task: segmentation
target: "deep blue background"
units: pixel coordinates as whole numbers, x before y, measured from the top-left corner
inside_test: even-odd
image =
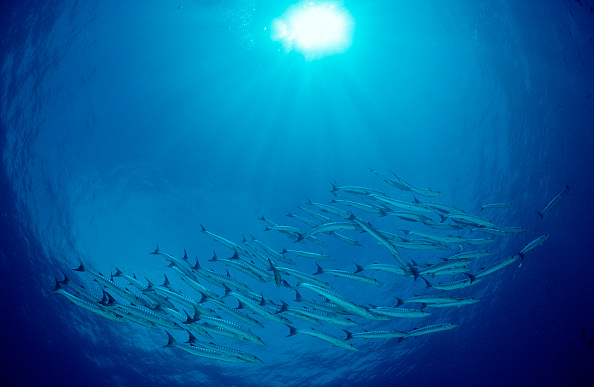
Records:
[[[296,52],[285,53],[264,28],[292,3],[281,1],[181,1],[177,3],[42,1],[1,3],[1,146],[3,167],[0,172],[2,308],[0,379],[11,385],[194,385],[198,383],[230,385],[351,385],[438,384],[593,385],[593,324],[594,228],[592,133],[594,90],[592,1],[531,3],[508,1],[345,2],[356,23],[352,46],[346,53],[309,62]],[[324,203],[331,199],[329,181],[388,190],[368,169],[393,170],[414,184],[443,191],[447,202],[477,214],[481,204],[511,200],[516,208],[486,214],[502,226],[525,226],[529,231],[494,245],[495,259],[514,253],[535,237],[549,232],[551,239],[527,256],[522,268],[515,265],[458,294],[482,299],[476,305],[435,313],[430,323],[459,322],[456,330],[400,343],[357,342],[360,352],[348,353],[304,336],[286,338],[286,328],[270,324],[260,331],[267,348],[241,347],[262,357],[266,365],[245,367],[202,361],[165,348],[163,334],[132,326],[117,326],[70,305],[61,297],[49,294],[55,277],[67,270],[72,279],[98,290],[95,284],[69,270],[81,260],[105,274],[115,267],[160,281],[165,263],[146,254],[157,242],[166,251],[179,255],[184,248],[204,262],[215,248],[222,257],[228,253],[200,232],[200,224],[237,242],[250,233],[277,247],[291,247],[282,236],[262,232],[261,214],[281,223],[307,198]],[[423,290],[421,285],[377,275],[386,286],[361,292],[336,279],[340,291],[362,303],[390,304],[392,295],[407,296]],[[384,252],[362,235],[363,249],[332,243],[328,250],[338,259],[333,268],[351,269],[352,261],[371,264]],[[542,220],[535,214],[568,184],[572,192]],[[396,230],[411,225],[374,218],[381,228]],[[293,294],[263,287],[266,297],[288,299]],[[412,322],[394,322],[392,328],[410,330]],[[412,195],[390,190],[396,198],[412,201]],[[302,271],[314,272],[312,261],[300,265]]]

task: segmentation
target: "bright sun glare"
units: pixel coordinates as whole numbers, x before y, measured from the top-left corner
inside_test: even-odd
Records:
[[[276,41],[280,41],[287,53],[293,50],[302,53],[307,60],[317,59],[329,55],[345,52],[351,45],[354,23],[349,11],[336,2],[301,2],[288,8],[282,16],[273,20],[271,38]]]

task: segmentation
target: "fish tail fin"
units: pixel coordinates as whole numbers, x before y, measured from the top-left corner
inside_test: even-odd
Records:
[[[197,342],[198,341],[196,337],[189,331],[187,331],[189,337],[186,343],[192,344]]]
[[[441,223],[442,223],[446,221],[448,219],[447,216],[446,216],[439,214],[438,214],[441,218],[440,224]]]
[[[347,337],[343,340],[346,341],[347,341],[353,338],[353,337],[352,333],[348,331],[343,329],[343,331],[346,333]]]
[[[463,273],[468,276],[470,280],[470,283],[472,283],[476,280],[476,276],[472,274],[468,273]]]
[[[60,282],[61,284],[68,285],[70,283],[70,279],[67,277],[66,273],[62,272],[62,273],[64,277],[65,278],[61,281]]]
[[[168,337],[168,343],[162,348],[168,347],[172,347],[176,346],[176,341],[171,334],[167,331],[165,331]]]
[[[420,274],[418,270],[414,266],[410,265],[409,266],[414,277],[414,281],[416,281]]]
[[[303,299],[299,292],[297,291],[299,290],[295,290],[296,296],[295,300],[294,301],[298,302],[302,302],[303,300]]]
[[[213,257],[207,261],[209,261],[213,262],[217,261],[217,255],[215,251],[213,249]]]
[[[298,330],[294,327],[290,325],[286,324],[287,326],[290,330],[290,333],[285,337],[289,337],[297,334],[298,332]]]
[[[105,306],[110,306],[116,304],[116,300],[108,293],[104,290],[103,291],[103,297],[101,301],[99,303]]]
[[[55,288],[50,292],[53,293],[59,293],[61,289],[62,291],[62,285],[61,287],[60,281],[57,280],[57,277],[55,280]]]
[[[170,285],[170,283],[166,274],[164,274],[164,281],[162,285],[164,287],[169,287]]]
[[[404,304],[404,300],[401,299],[397,297],[395,297],[397,300],[397,305],[396,303],[395,307],[398,307]]]
[[[313,275],[317,275],[325,273],[324,272],[323,268],[316,262],[317,268],[318,268],[316,272],[314,273],[313,274]]]
[[[339,190],[338,185],[335,181],[334,181],[331,182],[332,188],[333,189],[329,192],[335,193],[334,194]]]
[[[195,265],[191,267],[191,268],[195,270],[199,270],[201,269],[198,258],[197,257],[196,255],[196,261]]]
[[[160,253],[159,247],[157,243],[156,248],[153,252],[150,252],[150,254],[154,254],[155,255]]]
[[[536,211],[538,215],[539,215],[542,220],[543,218],[543,216],[544,214],[538,211]]]
[[[81,263],[80,263],[78,268],[72,269],[75,271],[84,272],[86,270],[83,264]]]
[[[360,265],[356,263],[353,262],[355,265],[357,269],[356,269],[355,273],[358,273],[364,270],[364,268]]]
[[[289,309],[289,305],[283,301],[281,300],[282,305],[280,309],[276,312],[274,313],[277,314],[282,313],[288,311]]]
[[[423,279],[426,284],[426,286],[427,288],[432,287],[432,284],[425,278],[421,276],[420,278]]]
[[[223,284],[225,290],[225,294],[224,294],[223,298],[229,296],[232,291],[226,284]]]
[[[113,274],[113,277],[122,277],[123,275],[123,273],[116,267],[115,266],[116,272],[117,273]]]

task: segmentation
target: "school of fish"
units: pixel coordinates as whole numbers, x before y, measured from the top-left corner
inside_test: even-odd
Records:
[[[201,226],[201,232],[222,245],[231,258],[220,258],[216,253],[208,260],[241,273],[239,277],[270,284],[272,294],[274,286],[293,290],[296,297],[292,305],[280,299],[275,301],[252,291],[247,280],[239,280],[226,270],[225,274],[203,267],[197,256],[193,264],[185,251],[181,258],[157,249],[151,252],[168,262],[169,272],[165,273],[163,284],[159,285],[118,269],[108,277],[82,264],[73,270],[84,273],[101,287],[100,294],[72,282],[65,273],[63,281],[56,279],[53,293],[61,294],[73,304],[97,315],[116,322],[136,323],[150,329],[163,330],[165,345],[204,358],[233,363],[263,363],[257,356],[235,348],[216,344],[214,337],[219,336],[263,346],[265,342],[254,332],[270,324],[286,324],[289,336],[306,335],[347,350],[357,350],[356,339],[399,340],[454,329],[459,325],[449,322],[423,326],[405,332],[392,329],[371,331],[357,328],[368,320],[421,319],[444,308],[458,307],[478,303],[478,298],[454,298],[446,292],[477,285],[487,276],[512,264],[546,241],[550,235],[542,235],[526,244],[519,252],[504,258],[493,258],[484,246],[494,244],[499,238],[527,231],[521,227],[498,226],[485,217],[468,213],[452,205],[435,202],[446,195],[440,192],[412,185],[393,173],[391,177],[371,169],[389,188],[412,193],[413,201],[396,200],[383,191],[365,187],[332,185],[333,200],[328,205],[307,200],[307,206],[298,206],[299,212],[286,214],[294,225],[278,224],[264,217],[267,232],[278,232],[287,237],[287,245],[279,250],[253,237],[236,243]],[[363,286],[377,287],[385,286],[371,275],[378,271],[405,278],[412,283],[420,278],[430,292],[403,299],[394,294],[395,306],[359,305],[341,294],[326,280],[339,277]],[[385,251],[375,263],[363,265],[355,263],[356,270],[328,269],[325,263],[335,261],[332,256],[319,252],[331,239],[354,246],[377,244]],[[417,224],[424,231],[400,230],[378,230],[373,224],[378,217],[393,217],[398,223],[407,222]],[[494,203],[481,206],[481,214],[513,207],[513,203]],[[406,256],[409,250],[433,252],[426,262],[418,262]],[[568,186],[542,210],[537,212],[541,218],[569,192]],[[188,286],[183,292],[170,286],[168,276],[176,275]],[[325,331],[324,325],[336,325],[344,330],[346,337],[342,338]],[[317,272],[309,274],[296,269],[312,259],[317,266]],[[187,342],[177,341],[169,331],[186,331]],[[469,237],[481,232],[489,237]],[[305,327],[295,328],[297,318]],[[426,197],[425,201],[418,200],[417,196]],[[436,277],[447,279],[437,283]]]

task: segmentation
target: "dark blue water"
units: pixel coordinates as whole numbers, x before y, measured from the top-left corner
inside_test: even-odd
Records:
[[[0,380],[6,385],[388,385],[593,385],[594,336],[593,191],[594,17],[592,1],[520,1],[344,2],[356,23],[351,47],[344,53],[310,61],[270,39],[270,23],[293,3],[282,1],[181,1],[175,2],[122,2],[28,1],[1,5],[1,145],[3,166],[0,171],[2,308]],[[295,246],[281,234],[263,231],[262,215],[280,224],[300,225],[284,216],[310,199],[327,204],[332,198],[330,181],[384,190],[399,200],[412,201],[412,194],[389,187],[368,171],[369,166],[388,175],[390,169],[409,182],[446,193],[439,201],[488,217],[501,226],[523,226],[529,230],[488,246],[494,254],[484,265],[518,252],[529,241],[548,232],[550,239],[519,262],[487,277],[483,282],[453,294],[482,300],[474,305],[435,311],[424,324],[457,322],[458,329],[402,341],[353,341],[359,352],[346,351],[302,334],[286,338],[287,327],[269,321],[254,331],[268,344],[262,347],[222,339],[218,342],[256,354],[264,365],[234,365],[196,358],[166,345],[165,332],[104,320],[49,292],[65,271],[73,281],[99,292],[100,287],[83,274],[71,271],[81,262],[106,275],[117,268],[161,284],[165,272],[174,286],[189,292],[161,258],[147,254],[158,243],[162,250],[180,257],[184,251],[222,274],[225,266],[206,261],[215,249],[222,258],[232,254],[200,231],[200,225],[235,242],[251,234],[278,249]],[[385,283],[381,288],[327,277],[339,292],[361,304],[393,305],[393,296],[408,297],[425,291],[423,283],[379,273],[369,275]],[[348,234],[364,244],[359,248],[328,239],[329,248],[316,248],[337,258],[326,266],[353,271],[353,262],[367,264],[384,260],[386,252],[367,235]],[[259,285],[231,268],[230,273],[277,302],[294,300],[294,293],[267,284]],[[411,330],[423,323],[396,320],[366,324],[360,328]],[[416,225],[368,215],[375,226],[395,232]],[[568,185],[572,192],[541,220],[536,213]],[[479,211],[482,204],[513,201],[514,208]],[[313,274],[316,264],[303,258],[297,268]],[[412,258],[432,260],[434,253],[409,252]],[[338,326],[319,328],[344,338]]]

